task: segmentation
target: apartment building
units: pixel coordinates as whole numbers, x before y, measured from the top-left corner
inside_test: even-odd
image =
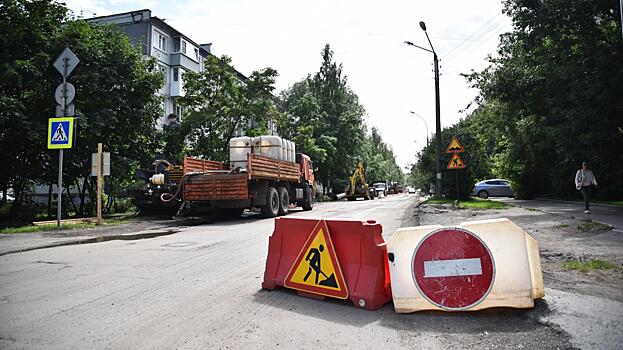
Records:
[[[177,103],[178,98],[184,96],[184,83],[183,76],[188,71],[199,72],[203,71],[203,62],[211,53],[211,43],[205,44],[199,44],[169,25],[164,20],[152,15],[150,10],[144,9],[129,12],[86,19],[87,22],[95,24],[113,24],[126,34],[133,45],[141,48],[143,55],[155,57],[158,61],[158,65],[165,75],[165,83],[158,94],[164,97],[163,107],[164,113],[157,125],[161,126],[180,121],[183,114],[182,106]],[[272,120],[268,122],[267,128],[271,134],[277,135],[276,124]],[[234,69],[238,78],[242,82],[248,80],[246,76]],[[242,126],[231,136],[241,136],[245,134]],[[257,127],[254,121],[250,121],[249,127]]]
[[[157,125],[167,125],[172,122],[179,121],[182,115],[182,108],[177,102],[178,98],[184,96],[184,83],[183,76],[188,71],[199,72],[203,70],[203,61],[210,53],[211,44],[199,44],[169,25],[162,19],[151,15],[151,11],[147,9],[87,19],[87,22],[97,24],[113,24],[126,34],[134,46],[139,46],[145,56],[151,56],[156,58],[159,66],[166,76],[165,83],[158,94],[165,97],[163,104],[164,113]],[[243,74],[237,73],[242,80],[246,79]]]

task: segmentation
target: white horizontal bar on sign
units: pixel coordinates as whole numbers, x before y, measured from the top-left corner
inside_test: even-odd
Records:
[[[424,278],[441,277],[465,276],[470,275],[482,275],[482,269],[480,258],[470,258],[466,259],[443,260],[425,261],[424,264]]]

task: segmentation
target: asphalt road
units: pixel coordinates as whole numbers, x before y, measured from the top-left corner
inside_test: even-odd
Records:
[[[364,312],[342,302],[320,302],[300,297],[288,291],[262,291],[261,284],[273,219],[251,218],[185,228],[173,235],[133,241],[114,241],[92,244],[57,247],[1,256],[0,264],[0,348],[57,349],[80,348],[235,348],[286,346],[312,347],[318,345],[340,347],[357,344],[361,347],[386,344],[387,339],[398,345],[398,331],[390,328],[384,331],[376,326],[381,315],[393,315],[387,306],[381,313]],[[416,196],[401,195],[374,201],[323,203],[310,212],[295,211],[290,216],[359,219],[375,219],[383,225],[385,234],[390,234],[403,224],[408,226]]]
[[[0,349],[49,349],[90,348],[137,349],[274,348],[417,348],[433,349],[460,348],[570,348],[569,334],[558,325],[550,323],[546,316],[555,312],[556,307],[566,308],[573,304],[573,297],[558,291],[550,301],[538,301],[533,310],[492,309],[474,313],[423,312],[411,314],[395,314],[391,303],[374,312],[357,309],[347,302],[335,300],[319,301],[302,297],[289,290],[266,291],[261,288],[269,237],[273,228],[273,220],[250,217],[226,222],[183,228],[175,234],[148,239],[55,247],[5,255],[0,258]],[[386,238],[400,227],[414,225],[415,196],[404,194],[372,201],[320,203],[312,212],[293,212],[290,216],[375,220],[382,224]],[[582,327],[578,321],[564,328]]]

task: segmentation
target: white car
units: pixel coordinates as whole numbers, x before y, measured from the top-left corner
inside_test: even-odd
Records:
[[[376,182],[378,183],[374,183],[373,186],[378,197],[381,192],[383,195],[383,196],[387,195],[387,190],[386,183],[382,182]]]

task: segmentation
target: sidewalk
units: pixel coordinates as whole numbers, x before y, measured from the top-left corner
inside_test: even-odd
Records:
[[[132,240],[148,238],[172,234],[178,232],[183,226],[192,226],[204,222],[199,220],[180,219],[174,220],[162,220],[146,218],[143,220],[138,220],[133,222],[112,226],[104,226],[92,228],[80,229],[74,229],[54,231],[46,231],[34,233],[0,234],[0,256],[38,249],[42,249],[60,246],[95,243],[113,240]]]
[[[521,200],[510,198],[496,198],[495,200],[526,208],[536,209],[548,213],[558,215],[569,218],[592,220],[612,226],[614,231],[623,233],[623,207],[606,204],[590,204],[592,214],[584,214],[584,202],[577,202],[560,200],[546,199]]]

